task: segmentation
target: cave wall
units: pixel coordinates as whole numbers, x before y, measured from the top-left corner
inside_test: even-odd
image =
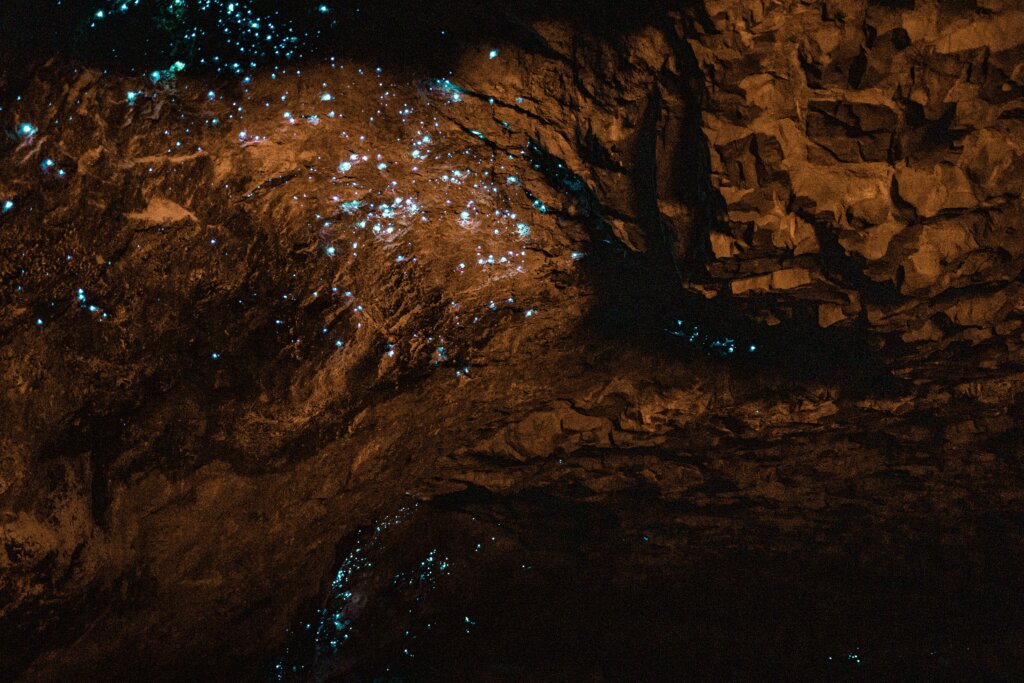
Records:
[[[128,675],[139,662],[156,662],[168,678],[257,671],[330,576],[340,538],[407,501],[477,487],[503,496],[538,487],[579,488],[594,505],[639,487],[673,510],[655,521],[668,557],[698,544],[802,549],[792,536],[804,534],[830,551],[884,529],[976,529],[1020,500],[1016,437],[1020,418],[1022,117],[1024,14],[1010,2],[863,2],[710,0],[615,33],[592,32],[563,18],[525,17],[507,39],[474,46],[442,77],[426,79],[416,69],[378,77],[372,62],[312,67],[280,78],[261,71],[246,85],[188,73],[154,86],[141,76],[56,59],[37,71],[21,100],[5,104],[0,196],[15,203],[1,218],[4,406],[0,459],[0,630],[12,668],[29,680]],[[594,324],[594,312],[617,300],[615,315],[657,303],[655,317],[684,294],[788,333],[825,329],[866,338],[891,372],[913,381],[900,396],[851,395],[841,381],[779,375],[750,343],[746,361],[704,359],[653,316],[619,337]],[[398,237],[369,243],[345,233],[353,213],[393,199],[387,182],[422,180],[458,169],[473,180],[408,192],[434,221],[423,231],[412,213],[400,219]],[[429,115],[437,163],[415,172],[406,142],[423,137],[422,123],[381,111],[380,90]],[[339,180],[335,170],[362,135],[382,157]],[[500,234],[476,230],[448,202],[501,218]],[[335,120],[325,90],[377,123]],[[30,140],[15,131],[22,120],[39,126]],[[724,357],[736,344],[711,338]]]
[[[950,345],[973,346],[992,341],[1014,354],[1021,350],[1021,213],[1024,14],[1016,3],[993,0],[973,2],[793,1],[711,1],[690,40],[706,79],[707,94],[702,119],[712,158],[712,183],[723,199],[724,219],[710,234],[711,280],[695,287],[707,296],[737,299],[768,322],[800,317],[828,326],[860,326],[924,353]]]

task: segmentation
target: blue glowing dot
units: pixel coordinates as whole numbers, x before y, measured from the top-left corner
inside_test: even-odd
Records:
[[[55,166],[55,162],[52,159],[48,158],[41,163],[41,167],[45,170],[49,169]]]
[[[133,105],[137,98],[140,93],[136,91],[127,91],[126,96],[127,102],[131,105]]]
[[[578,261],[584,257],[584,253],[573,251],[575,252],[571,252],[571,257],[574,261]]]
[[[45,323],[44,322],[41,318],[37,318],[36,323],[37,326],[41,326]]]
[[[756,351],[757,347],[756,345],[752,344],[750,344],[748,351],[752,353]]]
[[[518,178],[515,176],[509,176],[507,180],[508,185],[509,184],[513,184],[518,183]]]
[[[527,224],[523,223],[517,223],[517,231],[519,235],[524,237],[530,235],[530,228]]]
[[[489,53],[489,59],[493,60],[499,56],[499,51],[497,50],[491,50]]]
[[[462,221],[467,221],[470,219],[470,213],[467,211],[462,211],[460,215]]]
[[[215,92],[211,90],[207,94],[208,99],[213,100],[216,96]]]
[[[528,318],[533,316],[538,313],[538,309],[534,308],[531,308],[524,313],[524,317]]]
[[[3,202],[2,209],[4,213],[8,212],[14,208],[15,204],[13,200],[8,199]]]
[[[343,161],[339,166],[339,170],[343,172],[347,172],[352,169],[352,164],[348,161]]]
[[[325,93],[320,97],[321,101],[330,101],[334,98],[333,97],[330,93]]]
[[[216,360],[220,358],[220,354],[215,352],[213,353],[211,353],[211,358],[214,360]]]
[[[28,122],[25,122],[19,125],[18,130],[22,136],[29,137],[33,135],[37,132],[37,128],[32,124]]]
[[[383,170],[387,169],[387,164],[383,162],[382,162],[377,165],[378,170]]]
[[[326,252],[328,256],[334,256],[336,252],[336,248],[334,246],[330,246],[326,248]]]
[[[326,14],[330,12],[330,8],[326,5],[322,4],[318,7],[318,11],[322,14]]]

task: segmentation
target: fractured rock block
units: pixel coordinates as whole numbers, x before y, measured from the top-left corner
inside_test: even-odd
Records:
[[[856,254],[863,257],[869,261],[877,261],[883,259],[887,253],[891,240],[905,228],[903,224],[893,219],[889,219],[877,225],[867,227],[866,229],[845,231],[839,234],[838,239],[840,244],[848,254]]]
[[[818,323],[821,328],[826,328],[831,326],[846,319],[847,317],[843,310],[843,307],[837,304],[826,303],[818,306]]]
[[[904,272],[904,279],[901,289],[905,294],[932,287],[944,279],[948,280],[947,264],[978,248],[978,244],[968,225],[961,221],[951,220],[920,227],[911,245],[912,251],[900,262]]]
[[[814,214],[838,222],[847,213],[848,207],[868,200],[886,202],[889,197],[893,171],[892,167],[883,163],[862,163],[837,166],[823,166],[807,164],[797,166],[790,172],[795,204],[805,212]]]
[[[896,180],[899,196],[914,207],[918,215],[925,218],[932,217],[943,211],[957,209],[968,209],[978,206],[978,201],[970,181],[965,172],[960,168],[947,163],[941,163],[930,169],[922,169],[903,165],[896,169]]]
[[[813,280],[811,272],[805,268],[782,268],[771,273],[733,280],[730,284],[732,293],[737,295],[742,294],[758,292],[788,290],[811,284]]]
[[[1019,309],[1024,305],[1024,287],[1016,283],[995,292],[966,297],[959,299],[945,310],[946,314],[956,325],[976,327],[988,327],[1000,321],[1005,317],[1008,307],[1012,305]]]
[[[741,243],[735,238],[730,235],[716,231],[711,231],[710,236],[710,241],[712,250],[715,257],[719,259],[727,259],[737,255],[742,251]]]
[[[936,51],[941,54],[985,48],[994,53],[1024,44],[1024,11],[1006,11],[998,15],[982,19],[976,18],[965,18],[957,21],[939,37],[935,44]]]
[[[811,101],[806,118],[806,130],[808,138],[829,151],[839,160],[845,162],[872,161],[885,161],[888,157],[892,134],[898,119],[896,112],[887,106],[862,103],[850,103],[839,101]]]

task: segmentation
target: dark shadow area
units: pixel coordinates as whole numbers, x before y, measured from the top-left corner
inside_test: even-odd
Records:
[[[303,58],[328,55],[377,62],[380,66],[430,74],[445,73],[455,57],[468,48],[484,43],[514,42],[540,53],[551,49],[528,25],[536,20],[565,20],[584,32],[615,38],[657,21],[667,8],[679,8],[693,4],[689,0],[681,5],[660,0],[641,3],[623,3],[610,0],[545,0],[460,2],[456,0],[402,0],[359,2],[344,0],[279,2],[260,0],[232,3],[219,0],[200,10],[202,3],[168,3],[146,0],[122,13],[109,11],[118,4],[87,0],[45,1],[11,0],[0,7],[0,72],[9,71],[11,84],[20,83],[37,63],[57,53],[91,66],[124,72],[167,68],[175,59],[184,61],[191,74],[220,71],[222,66],[239,60],[243,70],[270,65],[286,66]],[[277,35],[296,36],[295,50],[242,52],[230,45],[232,25],[217,24],[231,3],[277,26]],[[202,34],[193,38],[192,27],[198,27]],[[95,14],[107,9],[101,20]],[[215,64],[212,56],[223,55]]]
[[[566,681],[811,680],[856,681],[882,680],[1007,681],[1022,673],[1013,661],[1024,626],[1024,613],[1011,597],[1021,589],[1021,557],[1015,552],[979,575],[978,562],[992,562],[991,546],[953,547],[930,538],[901,543],[896,529],[866,528],[848,547],[817,546],[772,530],[750,545],[732,545],[728,533],[711,545],[701,538],[696,511],[627,493],[595,504],[563,491],[532,490],[508,499],[472,489],[424,504],[391,526],[364,529],[340,549],[340,557],[362,556],[367,562],[351,565],[307,619],[316,627],[297,632],[286,655],[268,668],[268,680],[377,681],[513,681],[524,680]],[[896,534],[886,543],[869,537],[882,532]],[[791,546],[789,553],[765,549],[772,544]]]
[[[653,144],[641,144],[636,182],[642,233],[650,247],[644,254],[630,251],[613,234],[592,191],[558,159],[535,144],[530,147],[531,162],[543,172],[552,186],[561,189],[588,226],[592,242],[581,264],[599,296],[588,317],[588,332],[637,345],[659,362],[709,355],[738,368],[740,372],[769,373],[799,381],[816,381],[834,384],[851,396],[900,394],[906,386],[890,374],[882,358],[871,347],[867,333],[857,329],[822,329],[812,311],[773,327],[744,316],[739,305],[731,305],[727,296],[713,301],[681,288],[685,280],[701,281],[700,249],[692,260],[680,262],[673,253],[673,235],[664,223],[658,207],[655,167],[657,163]],[[699,246],[707,241],[707,231],[717,218],[712,212],[720,206],[710,182],[709,169],[705,164],[702,173],[693,173],[691,179],[698,188],[687,192],[696,221],[692,241]],[[699,130],[688,133],[686,149],[708,147]],[[655,96],[648,106],[649,113],[659,105]],[[645,118],[648,129],[655,123],[652,113]],[[641,135],[641,140],[653,140],[653,134]]]

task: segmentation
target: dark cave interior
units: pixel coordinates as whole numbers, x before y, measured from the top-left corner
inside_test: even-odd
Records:
[[[1024,647],[1024,13],[1013,0],[690,0],[686,2],[377,0],[276,3],[269,0],[8,0],[0,6],[0,359],[0,681],[287,681],[1020,680]]]

